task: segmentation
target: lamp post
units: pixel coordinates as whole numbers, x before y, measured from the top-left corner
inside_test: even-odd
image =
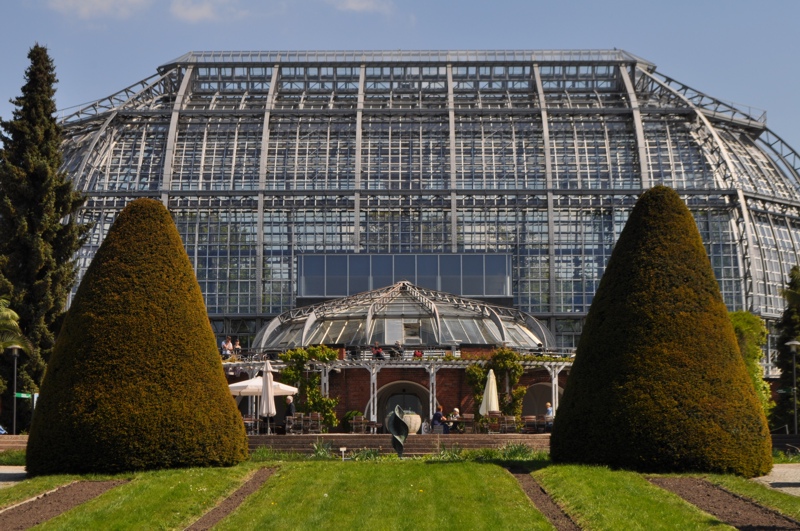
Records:
[[[13,414],[12,435],[16,435],[16,394],[17,388],[16,384],[17,380],[17,362],[19,355],[19,350],[23,348],[17,344],[7,347],[14,359],[13,378]]]
[[[791,340],[785,344],[790,347],[792,354],[793,369],[792,392],[793,403],[794,421],[794,434],[798,435],[798,423],[797,400],[797,383],[796,360],[797,347],[800,343],[796,340]]]

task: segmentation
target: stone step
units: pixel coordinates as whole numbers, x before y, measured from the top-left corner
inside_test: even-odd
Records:
[[[0,435],[0,452],[8,450],[22,450],[26,449],[28,437],[27,435]]]

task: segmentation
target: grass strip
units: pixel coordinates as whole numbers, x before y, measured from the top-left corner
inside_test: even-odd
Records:
[[[229,468],[196,468],[133,473],[131,482],[114,489],[43,524],[39,529],[62,529],[66,530],[81,529],[166,529],[183,528],[222,500],[242,483],[253,467],[247,464]]]
[[[26,450],[8,450],[0,452],[0,466],[26,466]]]
[[[476,530],[485,529],[551,529],[549,523],[533,506],[511,475],[496,465],[475,463],[375,462],[302,462],[284,463],[261,490],[244,502],[237,511],[217,525],[218,530],[265,529],[399,529],[430,529],[455,528]]]
[[[63,485],[86,478],[85,476],[69,475],[55,475],[51,476],[41,476],[24,480],[12,486],[0,489],[0,509],[12,506],[45,493]]]
[[[733,529],[712,516],[705,513],[673,494],[652,485],[641,474],[625,471],[613,471],[605,467],[566,465],[555,465],[538,470],[532,475],[582,528],[597,530],[670,530],[679,529],[684,530]]]
[[[732,475],[706,475],[705,479],[745,498],[755,501],[759,504],[777,511],[784,515],[800,521],[800,498],[792,495],[769,488],[755,481]]]

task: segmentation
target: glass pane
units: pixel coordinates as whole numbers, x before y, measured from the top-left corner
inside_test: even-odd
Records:
[[[438,255],[417,255],[417,285],[428,289],[439,290],[438,283]]]
[[[415,256],[411,255],[400,255],[394,257],[394,264],[395,268],[394,275],[394,281],[398,282],[402,280],[406,280],[416,285],[416,271]]]
[[[326,256],[327,269],[326,273],[327,287],[327,296],[342,296],[347,295],[347,256],[342,255]]]
[[[462,260],[463,266],[463,295],[484,295],[483,279],[484,275],[483,261],[484,255],[464,255]]]
[[[374,323],[370,344],[373,344],[377,341],[380,345],[385,344],[385,319],[377,319]]]
[[[370,257],[365,255],[361,256],[354,255],[349,257],[349,295],[369,291]]]
[[[325,296],[325,267],[324,256],[311,255],[301,257],[301,261],[303,268],[301,282],[301,296]]]
[[[441,286],[441,290],[445,292],[457,295],[461,295],[461,255],[440,255]]]
[[[421,322],[420,340],[423,345],[436,345],[437,343],[435,336],[434,330],[433,319],[423,319]]]
[[[503,255],[485,255],[485,262],[486,270],[485,283],[486,295],[510,296],[508,286],[509,284],[508,279],[509,275],[508,266],[508,257]]]
[[[469,342],[466,333],[463,328],[460,321],[457,319],[443,319],[442,322],[444,326],[449,329],[451,337],[454,341],[461,342]]]
[[[372,289],[376,289],[388,286],[393,283],[393,271],[392,256],[388,255],[372,255]]]

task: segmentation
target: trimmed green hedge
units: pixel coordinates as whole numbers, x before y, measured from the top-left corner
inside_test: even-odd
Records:
[[[771,469],[771,440],[764,415],[747,373],[728,314],[693,217],[676,192],[660,185],[644,193],[634,208],[614,250],[588,314],[574,362],[554,423],[550,451],[554,462],[591,463],[648,472],[704,471],[739,474],[750,477],[765,474]]]
[[[63,324],[43,382],[28,441],[27,464],[28,474],[107,472],[197,466],[227,466],[240,462],[248,457],[247,441],[242,419],[229,392],[199,286],[170,214],[157,200],[139,199],[129,204],[118,216],[86,273]]]

